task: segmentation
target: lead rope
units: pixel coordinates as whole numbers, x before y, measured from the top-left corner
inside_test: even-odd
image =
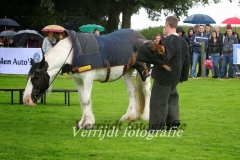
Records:
[[[53,79],[52,81],[49,85],[47,89],[49,88],[57,76],[60,72],[62,68],[65,64],[65,63],[67,60],[73,48],[73,44],[71,48],[71,49],[66,59],[61,67],[54,78]]]

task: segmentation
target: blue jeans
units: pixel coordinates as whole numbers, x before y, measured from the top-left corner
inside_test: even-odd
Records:
[[[193,53],[190,53],[190,74],[188,75],[191,75],[192,71],[193,58]]]
[[[226,72],[227,64],[229,64],[228,74],[228,78],[233,78],[233,54],[223,54],[223,58],[221,72],[221,78],[225,78],[226,76]]]
[[[201,63],[201,53],[193,52],[193,59],[192,68],[191,77],[195,77],[196,75],[196,67],[198,62]],[[204,61],[206,56],[206,51],[204,54]],[[204,71],[204,75],[206,75],[206,68]]]
[[[212,73],[212,76],[215,77],[219,77],[220,76],[219,65],[220,56],[219,53],[215,53],[211,54],[211,60],[213,63],[213,68],[211,69]]]

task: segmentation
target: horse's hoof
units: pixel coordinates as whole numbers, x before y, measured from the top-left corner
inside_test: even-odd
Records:
[[[142,121],[149,121],[149,115],[142,115],[141,118]]]
[[[89,123],[87,125],[86,123],[83,127],[83,128],[88,130],[89,129],[93,129],[94,127],[94,125]]]
[[[124,121],[129,122],[137,120],[139,118],[136,116],[131,116],[126,114],[122,116],[120,120],[120,121]]]
[[[76,119],[76,126],[77,130],[81,129],[82,127]]]

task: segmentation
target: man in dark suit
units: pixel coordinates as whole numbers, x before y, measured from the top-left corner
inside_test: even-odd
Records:
[[[174,16],[170,16],[166,18],[165,27],[168,35],[163,43],[165,50],[165,58],[162,58],[158,55],[154,54],[147,48],[147,44],[144,44],[139,48],[137,58],[138,61],[154,64],[154,68],[152,70],[152,77],[154,81],[151,93],[150,106],[150,115],[149,126],[148,130],[150,131],[163,130],[166,124],[168,130],[172,130],[176,129],[180,125],[179,108],[178,102],[179,98],[178,92],[176,88],[179,82],[187,81],[188,77],[190,61],[189,50],[189,46],[187,42],[176,33],[176,29],[178,24],[178,19]],[[166,64],[171,67],[172,71],[168,71],[160,66],[162,64]]]

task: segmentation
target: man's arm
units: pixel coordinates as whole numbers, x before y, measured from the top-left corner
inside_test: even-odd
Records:
[[[187,81],[188,79],[189,74],[190,60],[190,55],[188,51],[189,50],[189,46],[188,45],[184,45],[186,46],[181,50],[184,51],[180,54],[185,54],[185,59],[184,57],[183,61],[184,59],[181,72],[180,82]]]
[[[167,60],[168,59],[163,59],[162,60],[161,55],[159,55],[152,53],[153,52],[149,50],[147,46],[147,44],[144,44],[140,46],[137,53],[137,61],[139,61],[151,64],[166,64]]]

